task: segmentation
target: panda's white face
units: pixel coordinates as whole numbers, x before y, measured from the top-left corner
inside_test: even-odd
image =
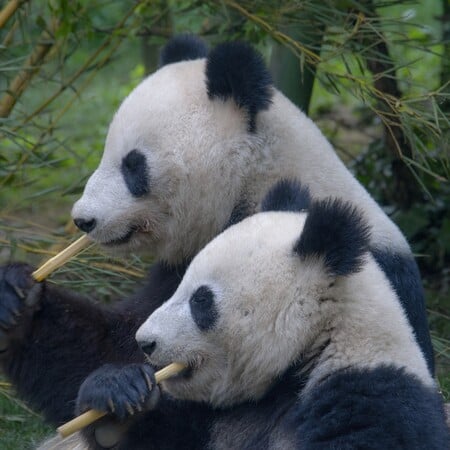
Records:
[[[323,270],[318,270],[319,262],[312,264],[300,260],[293,250],[304,226],[305,214],[283,212],[269,212],[255,215],[228,229],[205,247],[193,261],[174,296],[151,315],[138,331],[136,337],[138,342],[147,344],[150,362],[157,366],[164,366],[174,361],[186,364],[190,369],[188,376],[180,376],[165,382],[165,388],[176,397],[200,401],[207,401],[215,405],[225,405],[261,397],[276,377],[284,372],[310,344],[322,326],[319,322],[326,320],[328,304],[322,305],[319,301],[322,292],[328,287],[329,281]]]
[[[213,101],[208,98],[204,77],[205,59],[166,65],[144,81],[127,97],[117,112],[110,126],[101,163],[88,182],[82,197],[73,207],[72,215],[77,224],[96,242],[112,249],[123,250],[144,250],[172,262],[193,254],[221,230],[239,198],[242,182],[245,177],[252,145],[251,138],[247,132],[245,114],[231,101]],[[184,254],[178,254],[181,248]]]

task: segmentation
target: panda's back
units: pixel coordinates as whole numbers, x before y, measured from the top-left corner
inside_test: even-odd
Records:
[[[273,169],[279,171],[278,178],[299,178],[304,185],[309,187],[314,198],[339,197],[351,202],[363,210],[366,217],[373,228],[373,241],[384,247],[394,244],[396,248],[409,252],[407,243],[397,226],[388,218],[384,212],[363,187],[349,171],[337,155],[334,149],[314,122],[302,112],[288,99],[280,91],[275,91],[270,108],[260,113],[259,131],[263,134],[269,154],[276,162]]]
[[[285,393],[257,404],[236,407],[215,420],[212,426],[208,448],[214,450],[244,449],[249,450],[263,449],[267,450],[312,449],[355,449],[376,450],[397,449],[420,450],[444,450],[450,447],[449,435],[439,393],[402,369],[390,366],[382,366],[374,368],[341,370],[337,372],[307,393],[289,391],[287,386]]]

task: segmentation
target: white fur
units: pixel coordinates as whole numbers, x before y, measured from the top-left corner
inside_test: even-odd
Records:
[[[408,251],[408,246],[401,233],[338,159],[333,149],[315,124],[276,89],[271,107],[257,116],[256,134],[248,133],[245,113],[237,108],[233,101],[211,100],[207,97],[204,72],[205,59],[171,64],[162,68],[142,82],[125,100],[117,112],[110,126],[101,163],[88,182],[83,195],[73,208],[73,217],[97,220],[98,224],[91,236],[96,242],[105,244],[121,237],[133,226],[139,229],[128,243],[115,248],[148,252],[173,264],[193,256],[222,230],[236,204],[244,199],[254,211],[268,189],[280,178],[292,177],[309,186],[314,197],[339,196],[359,206],[373,227],[373,239],[378,245]],[[150,194],[142,198],[133,198],[126,187],[120,171],[121,159],[132,149],[138,149],[147,156],[150,178]]]
[[[165,382],[164,386],[175,397],[208,402],[217,406],[230,405],[241,401],[260,398],[276,378],[302,355],[314,354],[324,342],[331,341],[315,363],[307,388],[339,369],[344,367],[369,368],[387,364],[404,368],[427,384],[433,384],[424,359],[414,339],[412,330],[386,277],[368,254],[362,272],[334,280],[329,277],[319,259],[303,260],[292,250],[304,227],[305,213],[270,212],[257,214],[228,229],[212,241],[195,257],[173,297],[152,314],[137,332],[136,340],[146,342],[156,341],[157,345],[150,358],[153,365],[162,366],[174,361],[188,364],[195,369],[191,378],[179,377]],[[207,332],[198,330],[190,312],[189,299],[197,288],[207,285],[214,293],[218,311],[218,319],[213,329]]]

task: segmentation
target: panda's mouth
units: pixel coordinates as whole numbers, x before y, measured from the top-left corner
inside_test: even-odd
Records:
[[[170,384],[175,383],[175,384],[179,383],[188,382],[192,379],[194,373],[197,367],[195,365],[187,363],[182,363],[186,367],[177,373],[170,376],[164,380],[164,383],[168,383]],[[161,371],[163,369],[168,366],[168,364],[162,365],[155,365],[149,357],[145,355],[148,364],[153,367],[155,372]]]
[[[118,238],[109,241],[103,242],[102,241],[101,245],[108,246],[117,246],[128,243],[133,235],[134,233],[138,231],[138,227],[131,227],[128,232],[127,232],[122,236]]]
[[[166,380],[169,381],[176,381],[187,380],[191,378],[195,369],[196,368],[192,365],[187,365],[186,367],[176,374],[171,376]],[[155,371],[156,372],[162,369],[167,366],[157,366],[153,365],[152,364],[149,358],[147,356],[147,360],[153,367]]]

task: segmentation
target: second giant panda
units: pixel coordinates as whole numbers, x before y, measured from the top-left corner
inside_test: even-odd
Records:
[[[264,204],[265,212],[254,215],[231,227],[213,240],[194,258],[174,295],[148,318],[137,332],[136,338],[152,365],[159,368],[175,361],[187,366],[186,372],[165,381],[154,408],[135,423],[115,449],[159,448],[224,449],[320,449],[445,450],[450,443],[441,399],[395,291],[369,251],[369,228],[358,209],[340,200],[325,199],[309,204],[307,192],[294,183],[281,182],[269,195]],[[94,407],[124,417],[144,409],[151,395],[158,392],[153,383],[151,370],[145,365],[123,367],[121,378],[101,378],[100,374],[92,374],[82,386],[78,401],[80,411]],[[288,203],[285,195],[288,189],[292,194]]]

